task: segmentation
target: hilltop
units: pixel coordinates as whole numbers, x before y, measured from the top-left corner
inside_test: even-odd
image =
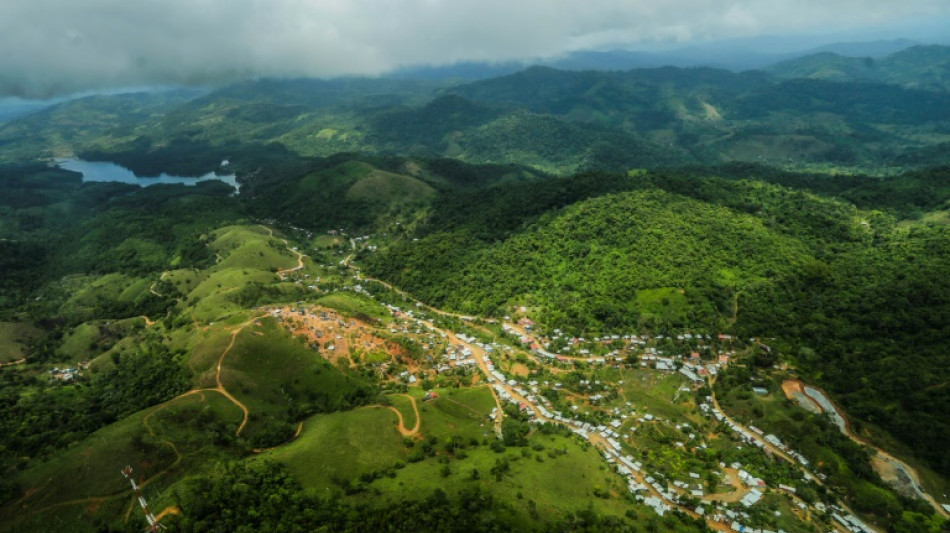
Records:
[[[781,78],[807,78],[841,82],[872,82],[898,85],[909,88],[942,91],[948,90],[950,81],[950,47],[935,45],[928,46],[915,46],[898,51],[880,58],[844,56],[833,52],[823,52],[778,63],[767,68],[766,71]]]

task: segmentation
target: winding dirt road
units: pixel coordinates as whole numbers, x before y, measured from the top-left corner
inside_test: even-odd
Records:
[[[399,409],[393,406],[385,406],[381,405],[369,406],[367,407],[379,409],[382,408],[392,411],[397,417],[397,423],[396,430],[404,437],[412,437],[418,434],[421,424],[421,418],[415,398],[407,394],[398,394],[398,396],[404,397],[409,400],[415,415],[415,423],[412,429],[408,429],[405,425],[403,414]]]
[[[281,269],[276,271],[276,274],[283,280],[288,273],[301,270],[304,266],[303,259],[306,255],[294,249],[289,245],[288,239],[281,239],[282,243],[285,245],[286,249],[297,256],[297,266],[287,269]],[[267,231],[270,237],[275,237],[272,229],[259,223],[259,226]]]
[[[823,395],[826,402],[834,408],[836,416],[844,421],[843,434],[857,444],[873,449],[880,461],[884,461],[885,465],[878,463],[873,465],[879,474],[884,474],[882,467],[889,466],[904,473],[917,496],[928,502],[939,515],[945,518],[950,518],[950,514],[928,493],[922,489],[919,474],[914,468],[872,443],[856,435],[853,431],[848,418],[844,412],[830,397],[825,391],[812,385],[807,385],[808,388],[814,390]],[[820,403],[805,391],[806,384],[798,380],[786,380],[782,385],[783,391],[788,399],[794,400],[793,396],[795,391],[800,391],[818,407],[818,409],[823,410]]]
[[[710,379],[710,386],[712,402],[714,409],[722,415],[724,419],[739,428],[746,434],[761,444],[772,453],[795,466],[810,476],[813,481],[819,485],[824,486],[823,480],[788,454],[763,439],[743,425],[737,422],[726,414],[722,409],[715,394],[715,380]],[[860,516],[841,499],[839,503],[848,513],[855,516]],[[874,531],[879,532],[879,528],[866,523],[866,525]]]
[[[242,410],[243,416],[242,422],[237,429],[236,435],[240,435],[247,423],[249,412],[246,406],[229,393],[221,381],[221,375],[222,365],[225,358],[234,346],[237,336],[242,330],[267,315],[261,315],[252,318],[236,326],[231,335],[231,339],[228,345],[222,353],[217,362],[215,380],[216,378],[216,387],[209,389],[199,389],[202,390],[212,390],[220,393]]]

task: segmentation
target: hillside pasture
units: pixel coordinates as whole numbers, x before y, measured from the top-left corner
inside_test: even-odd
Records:
[[[0,364],[18,360],[24,357],[27,353],[28,345],[30,341],[38,336],[42,332],[32,324],[25,322],[0,322]]]
[[[262,455],[285,464],[304,487],[321,491],[335,486],[334,479],[358,479],[360,475],[392,467],[398,461],[405,461],[407,453],[402,444],[402,438],[395,429],[396,415],[386,408],[367,407],[339,413],[316,415],[305,420],[302,432],[294,441]]]

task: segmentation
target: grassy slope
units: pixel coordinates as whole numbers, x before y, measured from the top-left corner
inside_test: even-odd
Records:
[[[25,353],[26,344],[41,332],[36,327],[29,323],[17,322],[0,322],[0,363],[17,360],[23,357]]]
[[[275,323],[274,319],[262,319],[260,327],[246,328],[238,335],[222,366],[222,383],[253,412],[273,414],[287,410],[292,403],[300,403],[328,401],[334,404],[353,389],[354,382],[340,373],[316,353],[292,337]]]
[[[58,531],[63,522],[71,523],[71,531],[92,531],[94,524],[130,520],[129,525],[137,524],[139,508],[133,505],[132,491],[118,470],[128,464],[133,466],[135,475],[155,509],[159,510],[173,502],[155,496],[182,476],[199,471],[215,460],[234,456],[227,437],[240,420],[240,413],[235,406],[216,393],[208,392],[173,400],[136,414],[96,432],[80,445],[21,473],[16,480],[28,489],[37,489],[34,496],[30,496],[16,506],[0,509],[7,522],[0,530],[8,530],[7,525],[25,531]],[[209,438],[222,439],[209,447]]]
[[[20,504],[0,509],[5,516],[17,518],[7,524],[33,531],[74,519],[80,531],[124,516],[130,492],[117,469],[131,462],[143,480],[159,473],[149,497],[158,505],[173,504],[162,491],[184,475],[193,474],[221,459],[233,459],[242,453],[235,432],[243,417],[239,408],[216,390],[184,396],[140,412],[97,431],[77,445],[23,471],[15,481],[31,495]],[[179,318],[168,327],[161,323],[153,326],[173,349],[190,354],[186,361],[198,387],[215,387],[215,368],[230,343],[234,328],[252,316],[227,298],[228,289],[256,280],[263,283],[277,283],[273,270],[293,266],[297,261],[286,252],[284,244],[257,226],[231,226],[215,232],[211,244],[219,253],[219,263],[205,270],[181,270],[168,272],[158,289],[174,288],[181,297]],[[290,403],[303,404],[317,400],[321,410],[337,405],[357,385],[267,319],[262,325],[239,334],[223,362],[222,382],[253,410],[245,436],[257,432],[261,415],[283,414]],[[98,355],[96,366],[111,366],[107,356],[115,350],[133,349],[145,323],[141,318],[118,320],[93,320],[69,329],[58,351],[59,356],[77,361]],[[67,301],[66,313],[95,298],[121,299],[128,289],[127,277],[112,274],[100,277],[90,276],[74,280],[77,295]],[[222,315],[228,313],[224,320],[208,326],[193,324],[191,320]],[[4,323],[4,331],[29,333],[27,326]],[[152,284],[139,281],[135,290],[147,291]],[[137,512],[128,524],[135,527]],[[116,346],[103,352],[109,342]]]
[[[563,518],[569,513],[591,507],[599,513],[623,516],[628,510],[641,519],[649,518],[651,512],[627,502],[621,495],[626,493],[620,477],[606,470],[603,460],[596,451],[572,438],[535,433],[530,439],[532,448],[511,448],[500,454],[481,444],[473,447],[467,444],[470,438],[487,443],[495,438],[486,417],[495,404],[487,388],[438,390],[440,398],[419,404],[422,440],[433,438],[438,450],[451,437],[462,437],[466,457],[443,460],[445,453],[416,462],[406,463],[409,450],[393,427],[396,417],[388,410],[371,408],[311,417],[305,423],[302,435],[290,444],[266,454],[287,465],[297,480],[318,494],[339,490],[341,480],[356,486],[364,474],[390,472],[369,483],[370,492],[355,494],[354,498],[378,505],[423,498],[429,495],[435,479],[442,490],[451,495],[462,489],[479,486],[514,506],[520,520],[530,523],[529,513],[533,506],[543,518]],[[508,460],[512,468],[499,481],[490,472],[500,459]],[[595,489],[609,491],[611,496],[603,499],[594,496]],[[478,480],[471,477],[474,470],[479,472]],[[443,469],[447,466],[451,474],[444,476]]]
[[[379,408],[365,408],[347,412],[316,415],[306,420],[301,435],[291,443],[265,455],[285,464],[303,486],[321,491],[334,486],[332,479],[337,478],[356,479],[362,474],[392,467],[396,461],[405,461],[407,455],[400,436],[394,428],[396,417],[391,411]]]

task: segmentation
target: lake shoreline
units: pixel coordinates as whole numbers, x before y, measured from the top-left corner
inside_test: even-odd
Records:
[[[160,184],[181,184],[192,186],[200,182],[214,180],[223,182],[233,187],[236,195],[240,193],[240,186],[234,174],[220,175],[215,172],[211,172],[195,177],[171,175],[164,173],[154,177],[146,176],[139,176],[129,169],[115,163],[106,161],[86,161],[81,159],[68,157],[54,158],[52,164],[62,169],[82,173],[82,182],[118,182],[138,185],[144,187]]]

